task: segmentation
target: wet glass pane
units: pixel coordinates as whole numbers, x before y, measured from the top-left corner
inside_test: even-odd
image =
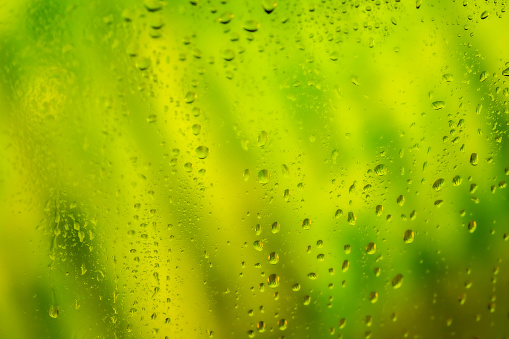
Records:
[[[509,338],[509,160],[508,125],[509,111],[509,22],[507,0],[406,1],[394,0],[122,0],[116,1],[2,0],[0,8],[0,338]]]

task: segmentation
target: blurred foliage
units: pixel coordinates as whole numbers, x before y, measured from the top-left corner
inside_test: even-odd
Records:
[[[10,0],[0,2],[0,265],[0,338],[323,338],[327,337],[352,338],[509,338],[509,220],[506,181],[509,170],[507,131],[509,84],[509,24],[506,1],[401,1],[397,0],[351,1],[122,0],[118,1]]]

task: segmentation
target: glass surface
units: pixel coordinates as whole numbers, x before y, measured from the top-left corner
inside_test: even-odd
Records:
[[[509,22],[507,1],[291,0],[147,0],[143,1],[1,0],[0,9],[0,338],[509,338],[509,205],[508,200]]]

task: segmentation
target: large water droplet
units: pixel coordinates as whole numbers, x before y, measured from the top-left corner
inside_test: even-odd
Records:
[[[262,0],[262,6],[265,12],[268,14],[272,13],[275,9],[277,5],[276,1],[274,0]]]
[[[204,146],[200,146],[196,148],[196,153],[198,157],[198,158],[203,159],[207,158],[207,157],[209,153],[209,149],[206,147]]]
[[[263,184],[267,184],[269,182],[269,178],[270,176],[268,170],[263,169],[265,170],[259,170],[258,176],[259,182]]]

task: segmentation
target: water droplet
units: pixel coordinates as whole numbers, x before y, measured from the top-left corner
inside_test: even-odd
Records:
[[[253,244],[254,248],[258,251],[262,251],[263,249],[263,242],[260,240],[255,240]]]
[[[196,153],[198,157],[198,158],[203,159],[207,158],[207,157],[209,153],[209,149],[206,147],[204,146],[200,146],[196,148]]]
[[[369,299],[371,303],[376,303],[378,299],[378,293],[373,291],[369,295]]]
[[[472,233],[476,230],[477,225],[476,221],[472,220],[471,220],[468,225],[468,230],[471,234]]]
[[[306,218],[302,221],[302,228],[308,230],[306,229],[310,229],[311,222],[310,219]]]
[[[308,278],[312,280],[316,280],[317,278],[317,277],[316,273],[312,272],[308,274]]]
[[[467,294],[463,293],[459,295],[458,300],[461,306],[462,305],[465,303],[466,299],[466,295]]]
[[[155,12],[161,10],[162,8],[162,2],[158,0],[145,0],[143,1],[146,9],[151,12]]]
[[[449,74],[444,74],[442,78],[443,78],[444,81],[448,82],[452,82],[453,80],[453,74],[447,73]]]
[[[374,273],[376,277],[379,277],[381,273],[381,269],[380,267],[376,267],[374,270]]]
[[[345,272],[349,269],[350,265],[350,262],[348,260],[344,260],[344,262],[342,264],[342,271]]]
[[[380,216],[383,212],[383,206],[381,205],[377,205],[375,209],[375,212],[377,216]]]
[[[366,253],[369,254],[374,254],[376,251],[376,244],[372,242],[370,242],[366,247]]]
[[[410,218],[411,220],[415,220],[416,216],[416,212],[414,209],[410,214]]]
[[[412,243],[414,241],[414,237],[415,235],[413,231],[409,229],[405,231],[403,239],[405,243]]]
[[[197,97],[197,95],[193,92],[190,91],[186,93],[184,101],[189,104],[194,102]]]
[[[257,144],[259,147],[263,147],[267,143],[268,137],[268,133],[265,131],[261,131],[258,136],[257,140]]]
[[[149,123],[153,123],[157,121],[157,115],[153,114],[151,115],[149,115],[146,120]]]
[[[398,196],[398,197],[396,201],[398,205],[403,206],[405,202],[405,197],[402,195]]]
[[[278,323],[278,326],[281,331],[282,331],[286,330],[287,326],[287,320],[283,319],[280,319]]]
[[[55,305],[50,305],[49,312],[49,316],[52,318],[58,318],[59,312],[59,307]]]
[[[482,12],[480,17],[484,20],[485,19],[489,16],[489,12],[487,11],[483,11],[485,12]]]
[[[260,321],[259,323],[258,321],[257,328],[258,332],[262,333],[265,332],[266,326],[264,321]]]
[[[346,325],[346,320],[347,319],[343,318],[339,320],[338,325],[340,329],[343,329]]]
[[[330,60],[335,61],[337,61],[339,59],[339,55],[337,51],[332,51],[329,55]]]
[[[267,184],[269,181],[270,176],[268,171],[264,169],[259,171],[258,176],[259,182],[263,184]]]
[[[482,106],[483,108],[482,104],[478,104],[476,107],[476,114],[480,114],[482,110]]]
[[[470,186],[470,190],[468,191],[472,194],[476,192],[474,191],[476,191],[478,187],[477,184],[473,183]]]
[[[352,76],[350,79],[350,80],[352,83],[353,84],[357,86],[359,86],[359,80],[357,76]]]
[[[496,304],[497,303],[492,302],[488,304],[488,309],[490,313],[494,313],[495,312]]]
[[[457,186],[461,185],[462,181],[463,180],[461,176],[457,175],[453,178],[452,182],[453,180],[453,185],[456,186]]]
[[[219,22],[223,24],[227,24],[228,23],[232,20],[234,16],[232,12],[228,11],[222,13],[220,17],[218,19]]]
[[[260,235],[262,232],[262,226],[260,224],[256,224],[254,228],[256,235]]]
[[[269,262],[272,264],[277,264],[279,261],[279,255],[275,252],[271,252],[268,258]]]
[[[345,255],[346,254],[350,254],[351,252],[351,245],[348,244],[344,246]]]
[[[256,32],[259,28],[259,24],[257,21],[253,20],[247,20],[244,25],[244,29],[249,32]]]
[[[357,219],[354,213],[352,212],[348,212],[348,219],[347,219],[349,224],[351,225],[355,225]]]
[[[502,75],[505,76],[509,76],[509,67],[507,68],[502,71]]]
[[[262,6],[264,10],[267,14],[269,14],[273,12],[277,6],[277,4],[275,0],[262,0]]]
[[[433,109],[438,110],[443,109],[445,106],[445,102],[443,101],[434,101],[432,104]]]
[[[244,181],[248,181],[250,176],[250,170],[248,169],[246,169],[243,174]]]
[[[150,59],[146,57],[141,57],[137,59],[136,63],[136,67],[140,70],[145,70],[149,68],[151,63]]]
[[[269,287],[274,288],[275,288],[280,285],[279,284],[280,277],[275,274],[271,274],[268,278],[268,283]]]
[[[488,73],[486,71],[482,71],[484,72],[481,72],[480,77],[480,82],[484,82],[488,77]]]
[[[385,165],[381,164],[380,164],[376,166],[374,170],[375,174],[379,176],[383,176],[387,174],[387,169]]]
[[[289,189],[285,189],[283,196],[283,198],[284,198],[286,202],[288,202],[290,197],[290,193]]]
[[[194,117],[196,117],[200,116],[201,113],[201,109],[197,107],[193,107],[193,110],[192,108],[191,112]]]
[[[478,164],[479,158],[478,154],[476,153],[472,153],[470,157],[470,164],[474,166],[476,166]]]
[[[434,183],[432,187],[437,191],[439,191],[444,187],[445,181],[443,178],[438,178],[440,179],[437,179]]]
[[[325,259],[325,258],[324,254],[319,254],[317,255],[317,259],[319,262],[323,262]]]
[[[153,16],[150,21],[150,25],[152,28],[157,30],[162,28],[164,25],[164,20],[162,16],[158,15],[153,15]]]
[[[398,274],[393,278],[392,283],[393,288],[397,289],[400,288],[403,282],[403,276],[402,274]]]
[[[303,300],[303,304],[305,305],[309,305],[311,301],[311,297],[309,295],[305,295],[307,296],[304,296]]]
[[[343,214],[343,213],[342,209],[337,209],[335,213],[335,217],[338,218],[342,216]]]
[[[224,60],[229,61],[233,60],[235,58],[235,54],[233,50],[229,49],[228,49],[223,52],[223,56]]]
[[[193,167],[192,163],[188,162],[184,164],[184,168],[187,172],[191,172],[192,171],[192,167]]]
[[[277,234],[280,230],[280,223],[278,222],[274,222],[271,227],[272,229],[272,233]]]
[[[296,283],[292,285],[292,290],[295,292],[299,291],[301,287],[300,284]]]

